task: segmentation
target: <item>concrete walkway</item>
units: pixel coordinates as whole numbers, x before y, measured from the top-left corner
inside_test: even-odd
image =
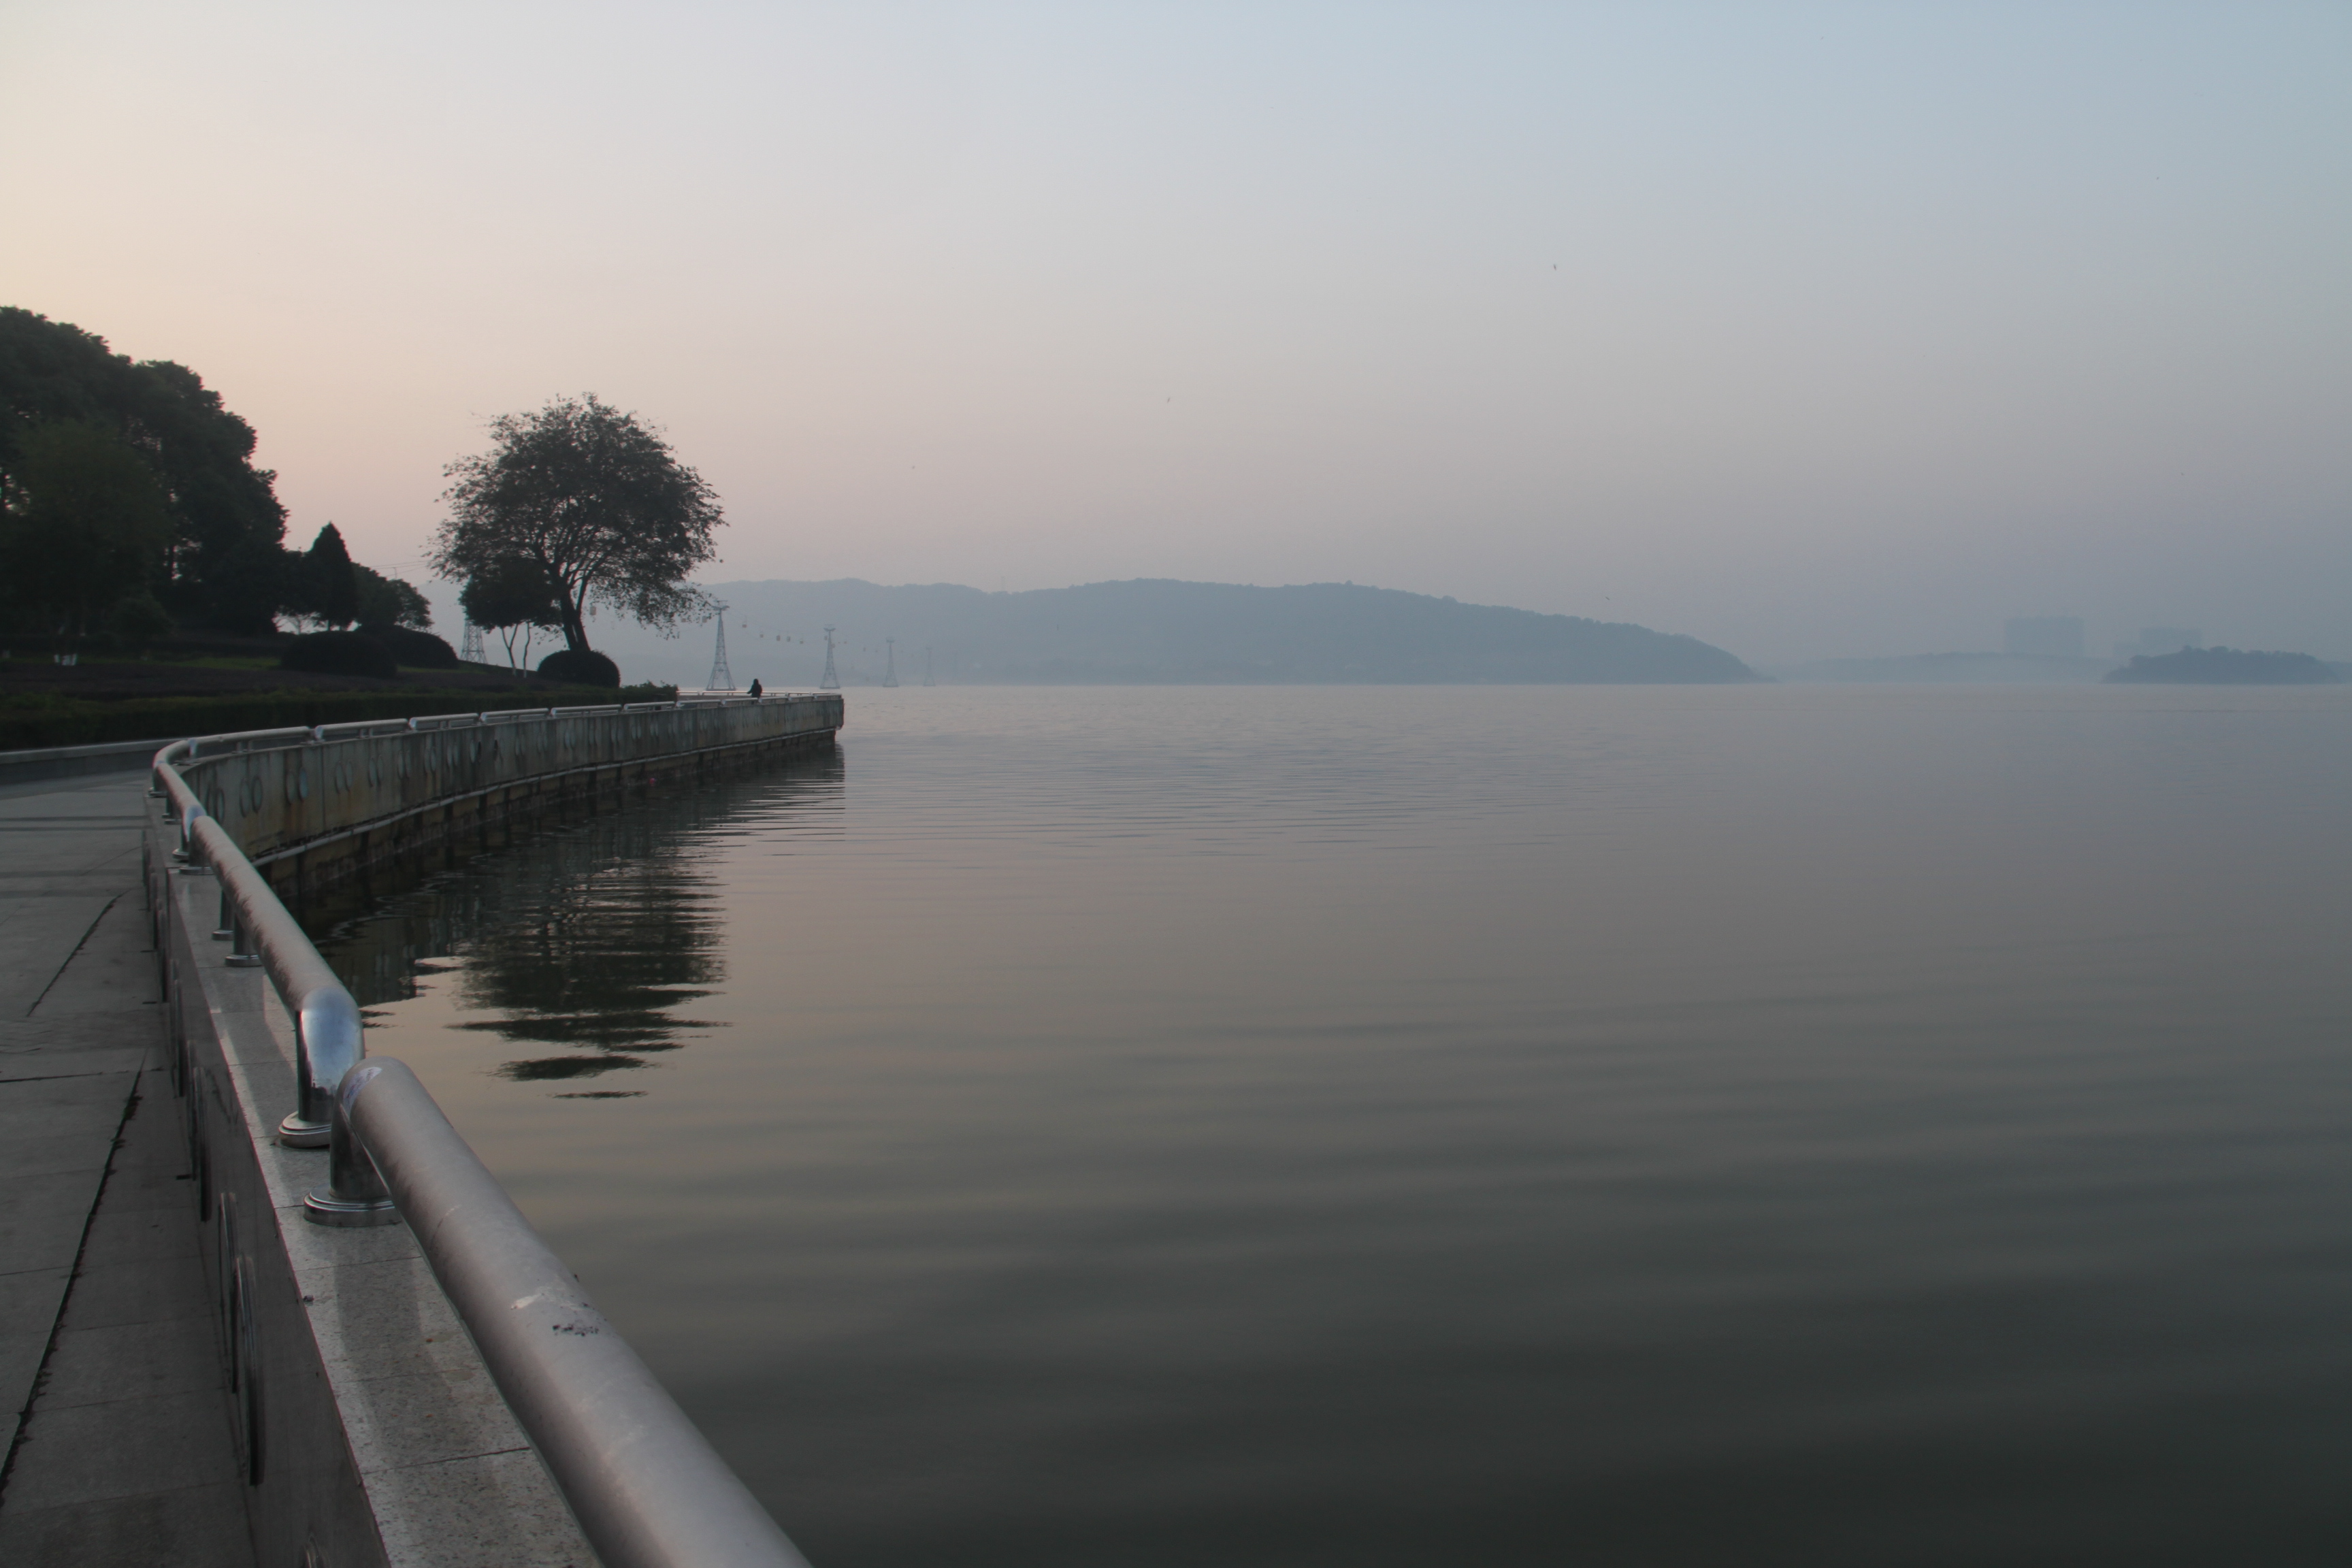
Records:
[[[214,1310],[197,1258],[202,1241],[176,1098],[168,1080],[164,1021],[140,876],[146,775],[135,774],[0,787],[0,1412],[10,1438],[0,1486],[0,1562],[11,1565],[173,1563],[194,1568],[252,1564]]]

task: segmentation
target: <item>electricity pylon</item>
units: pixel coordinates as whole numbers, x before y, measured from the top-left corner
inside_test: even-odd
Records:
[[[924,676],[922,685],[928,688],[935,685],[932,669],[932,647],[927,644],[925,653]]]
[[[480,663],[485,661],[482,629],[468,619],[463,623],[459,657],[462,662]]]
[[[887,688],[896,688],[899,684],[895,672],[895,637],[886,637],[886,652],[887,660],[883,686]]]
[[[728,606],[720,602],[716,607],[717,634],[713,666],[707,685],[707,689],[717,691],[731,691],[736,689],[729,668],[724,631],[724,618]]]
[[[826,654],[824,665],[818,689],[825,690],[837,690],[842,688],[835,670],[834,649],[834,637],[835,626],[828,623],[824,627]]]

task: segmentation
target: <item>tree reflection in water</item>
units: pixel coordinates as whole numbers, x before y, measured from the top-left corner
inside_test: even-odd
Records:
[[[446,866],[445,858],[355,881],[313,900],[299,911],[311,936],[363,1009],[416,996],[419,977],[450,974],[468,1020],[454,1026],[523,1047],[557,1047],[556,1053],[515,1056],[492,1069],[509,1080],[562,1083],[646,1068],[652,1054],[678,1049],[697,1033],[725,1026],[679,1012],[724,981],[723,933],[717,888],[697,844],[732,819],[755,814],[764,819],[838,809],[843,780],[842,753],[831,748],[772,762],[749,773],[633,800],[623,808],[490,830],[493,844]],[[644,1091],[600,1086],[566,1098],[617,1098]]]

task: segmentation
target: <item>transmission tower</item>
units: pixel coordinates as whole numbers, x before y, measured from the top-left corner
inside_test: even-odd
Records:
[[[842,688],[835,670],[834,649],[834,626],[828,623],[824,628],[825,636],[825,662],[818,689],[827,690],[836,690]]]
[[[729,667],[724,632],[724,618],[728,606],[720,602],[717,606],[717,630],[714,661],[706,689],[716,691],[731,691],[736,690]]]
[[[932,650],[929,645],[926,645],[925,655],[924,675],[922,685],[926,687],[931,687],[935,685],[932,670]]]
[[[883,686],[887,688],[896,688],[899,684],[895,672],[895,637],[886,637],[886,653],[887,660]]]
[[[463,624],[459,654],[461,661],[471,663],[485,662],[482,629],[467,619]]]

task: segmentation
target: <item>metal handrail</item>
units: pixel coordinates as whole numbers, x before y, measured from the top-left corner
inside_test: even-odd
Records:
[[[322,1148],[329,1141],[334,1089],[363,1055],[362,1023],[355,1001],[225,827],[207,815],[194,822],[196,851],[220,879],[226,903],[234,915],[233,952],[259,954],[261,965],[295,1021],[296,1109],[280,1121],[277,1135],[280,1143],[298,1148]]]
[[[236,751],[250,751],[258,742],[274,742],[272,749],[294,748],[331,738],[360,738],[371,733],[459,727],[501,721],[583,717],[606,713],[631,713],[732,706],[751,702],[775,701],[810,694],[774,691],[755,699],[745,696],[696,698],[683,696],[672,701],[454,712],[394,719],[350,721],[315,726],[294,726],[210,735],[175,742],[171,749],[187,748],[184,754],[191,761],[200,757],[199,744],[214,751],[232,743]]]
[[[177,857],[195,867],[211,867],[222,879],[224,930],[240,958],[257,953],[298,1026],[296,1109],[279,1124],[278,1140],[290,1147],[324,1148],[329,1142],[333,1087],[363,1053],[357,1007],[232,837],[215,820],[178,770],[178,762],[199,760],[205,748],[248,751],[254,742],[276,742],[282,750],[324,743],[326,726],[236,732],[173,742],[157,752],[152,766],[158,788],[170,804],[181,833]],[[574,718],[663,709],[681,710],[721,705],[681,700],[668,704],[614,704],[595,707],[517,710],[515,717]],[[364,722],[405,727],[480,724],[491,715],[468,713]],[[779,692],[751,701],[765,703],[790,700],[792,694]]]
[[[217,877],[236,955],[253,950],[296,1023],[297,1108],[277,1130],[281,1143],[329,1149],[329,1183],[305,1198],[306,1217],[329,1226],[406,1222],[502,1393],[606,1568],[808,1568],[804,1559],[548,1247],[404,1063],[365,1055],[358,1005],[227,830],[211,816],[175,764],[198,756],[200,743],[284,738],[295,745],[320,743],[320,731],[275,731],[174,742],[154,754],[153,776],[180,828],[180,857]],[[548,718],[627,711],[616,706],[545,713]]]
[[[187,748],[186,755],[192,760],[199,756],[199,744],[209,744],[215,747],[235,742],[237,750],[250,749],[250,743],[258,741],[279,741],[290,745],[303,744],[311,732],[308,728],[297,726],[226,733],[193,738],[165,748],[167,752],[184,746]]]
[[[296,1109],[278,1124],[278,1140],[289,1147],[324,1147],[329,1141],[333,1088],[363,1054],[361,1019],[356,1003],[230,835],[205,809],[169,759],[184,745],[193,751],[195,742],[183,742],[163,749],[154,760],[155,775],[181,826],[183,849],[191,867],[208,868],[220,881],[225,922],[236,954],[255,953],[296,1024]]]
[[[337,1153],[356,1190],[374,1176],[415,1236],[511,1410],[558,1480],[586,1537],[610,1568],[807,1568],[801,1554],[545,1244],[404,1063],[378,1056],[348,1074],[336,1099]],[[348,1215],[353,1199],[318,1196],[311,1205],[333,1204]]]
[[[366,738],[373,734],[396,732],[410,728],[410,721],[405,718],[341,721],[315,726],[310,731],[313,740],[323,742],[330,739],[351,739]]]

